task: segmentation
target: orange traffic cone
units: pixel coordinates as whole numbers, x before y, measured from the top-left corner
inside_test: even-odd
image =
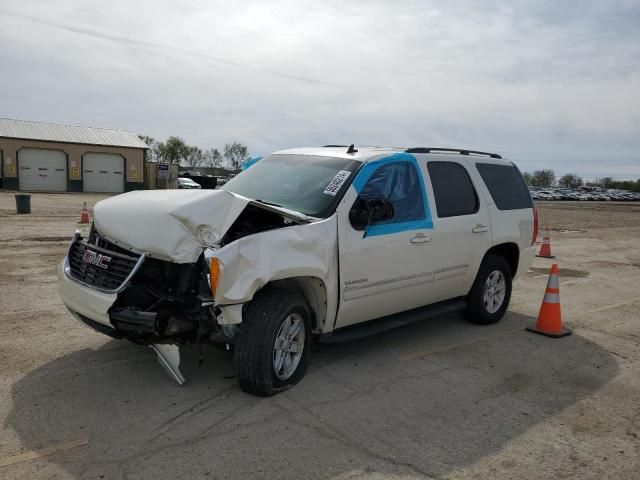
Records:
[[[555,338],[562,337],[571,334],[571,331],[563,328],[561,317],[561,309],[559,291],[559,279],[558,266],[554,263],[551,268],[549,277],[544,297],[535,326],[525,328],[529,331]]]
[[[548,227],[545,226],[544,229],[543,240],[539,252],[535,257],[548,258],[556,258],[551,253],[551,248],[549,232]]]
[[[82,208],[81,218],[79,222],[79,223],[84,224],[86,224],[90,223],[89,213],[88,210],[86,202],[84,202],[83,209]]]

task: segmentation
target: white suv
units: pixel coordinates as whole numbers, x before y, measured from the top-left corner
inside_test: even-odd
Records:
[[[218,190],[130,192],[101,201],[94,207],[95,220],[87,236],[77,232],[58,273],[60,297],[75,317],[102,333],[153,347],[163,368],[180,384],[184,381],[179,369],[179,345],[209,343],[233,349],[241,389],[265,397],[300,381],[310,359],[312,340],[327,341],[353,336],[355,331],[379,330],[450,307],[463,306],[471,322],[486,324],[500,320],[509,304],[513,276],[530,268],[534,254],[533,242],[537,235],[537,216],[527,187],[516,165],[495,154],[464,150],[425,148],[357,148],[352,145],[286,150],[265,157]]]

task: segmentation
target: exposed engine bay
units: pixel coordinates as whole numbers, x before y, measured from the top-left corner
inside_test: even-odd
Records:
[[[181,343],[199,341],[210,337],[216,326],[214,309],[207,278],[208,271],[203,258],[196,264],[173,264],[160,260],[149,258],[144,263],[125,289],[119,293],[116,301],[108,312],[111,322],[118,331],[126,333],[125,337],[137,343],[148,344],[171,340]],[[221,336],[216,339],[222,341]]]
[[[247,236],[261,232],[298,224],[300,223],[273,211],[268,210],[250,203],[232,225],[219,243],[220,247]]]

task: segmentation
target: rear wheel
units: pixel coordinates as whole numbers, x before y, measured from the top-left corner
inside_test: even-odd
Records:
[[[483,260],[476,278],[467,299],[466,317],[473,323],[482,324],[490,324],[499,321],[504,315],[509,305],[512,287],[512,279],[510,267],[503,257],[493,254],[487,254]]]
[[[243,321],[236,337],[234,358],[240,386],[245,392],[261,396],[270,396],[300,381],[306,371],[311,348],[311,336],[310,313],[305,299],[298,293],[283,289],[268,288],[257,294],[247,307],[243,315]]]

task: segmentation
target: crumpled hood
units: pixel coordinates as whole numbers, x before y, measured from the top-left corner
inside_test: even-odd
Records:
[[[130,248],[136,251],[149,253],[152,257],[179,263],[192,263],[196,261],[205,247],[214,245],[221,239],[250,201],[245,198],[223,190],[186,190],[173,190],[134,191],[109,198],[97,203],[94,208],[94,226],[100,234],[122,246]]]

